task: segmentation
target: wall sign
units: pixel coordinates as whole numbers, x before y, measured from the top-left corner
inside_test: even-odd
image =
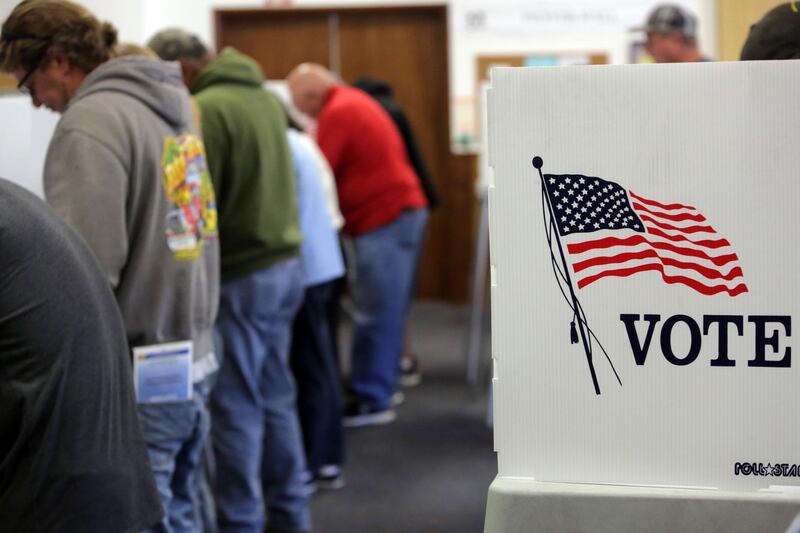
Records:
[[[642,24],[647,14],[659,1],[643,2],[639,0],[572,0],[568,1],[550,0],[531,0],[524,2],[510,1],[491,3],[470,1],[453,3],[453,23],[456,31],[476,34],[495,34],[499,36],[541,34],[573,34],[626,33],[631,28]],[[696,13],[697,1],[685,0],[677,3]]]

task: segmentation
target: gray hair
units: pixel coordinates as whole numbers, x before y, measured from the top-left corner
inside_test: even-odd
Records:
[[[183,58],[193,58],[197,59],[204,56],[209,52],[205,45],[197,36],[179,28],[167,28],[157,33],[148,41],[147,46],[157,54],[162,60],[173,61]]]

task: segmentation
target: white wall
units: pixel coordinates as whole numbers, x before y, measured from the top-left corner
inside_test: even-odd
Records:
[[[493,53],[524,53],[566,51],[594,51],[607,53],[611,63],[621,64],[629,62],[629,49],[631,42],[639,37],[629,29],[641,25],[652,8],[664,0],[574,0],[559,2],[544,0],[528,0],[524,2],[509,0],[490,4],[484,0],[457,0],[451,2],[450,27],[452,62],[456,68],[453,79],[456,95],[472,92],[475,81],[475,56]],[[700,45],[707,54],[713,56],[716,50],[714,0],[672,0],[700,16]],[[484,28],[471,29],[467,19],[476,15],[487,20]]]
[[[600,52],[607,54],[612,63],[628,63],[630,45],[636,36],[627,30],[642,23],[650,10],[660,0],[493,0],[443,0],[449,7],[450,92],[451,96],[451,129],[454,139],[463,133],[475,135],[476,73],[476,56],[502,53],[519,54],[559,51]],[[177,25],[195,32],[208,43],[213,43],[212,11],[216,8],[264,6],[264,1],[244,0],[147,0],[144,4],[146,13],[143,29],[142,41],[163,27]],[[700,40],[703,51],[713,57],[716,52],[716,17],[714,0],[676,0],[679,4],[696,13],[700,20]],[[430,4],[430,0],[351,0],[344,2],[337,0],[295,0],[295,6],[394,5]],[[488,23],[483,29],[471,29],[466,21],[477,13],[483,13]]]
[[[607,54],[612,63],[626,63],[629,59],[629,49],[634,36],[627,29],[643,22],[651,8],[660,2],[656,0],[443,0],[450,8],[449,25],[451,116],[451,128],[454,139],[462,133],[475,134],[476,56],[502,53],[521,54],[558,51],[602,52]],[[146,0],[143,41],[160,28],[175,25],[182,26],[196,33],[208,43],[213,42],[213,8],[263,6],[264,1],[242,0],[174,0],[168,1]],[[716,17],[714,0],[676,0],[679,4],[696,13],[700,20],[700,40],[702,49],[707,55],[714,56],[716,52]],[[336,0],[296,0],[293,5],[302,6],[430,4],[428,0],[351,0],[344,2]],[[488,23],[483,29],[470,29],[466,19],[482,12]]]
[[[140,40],[145,18],[144,1],[130,0],[115,1],[111,0],[74,0],[83,5],[100,19],[111,21],[118,29],[123,40]],[[14,7],[18,4],[20,0],[0,0],[0,20],[5,20]]]
[[[19,95],[0,96],[0,115],[3,126],[0,130],[0,176],[21,185],[41,197],[43,196],[42,173],[46,150],[59,116],[47,110],[33,108],[28,97]]]
[[[558,50],[597,51],[606,52],[613,63],[625,63],[628,59],[628,49],[632,36],[626,29],[643,22],[648,11],[661,0],[440,0],[450,6],[450,36],[451,92],[453,96],[473,96],[475,92],[475,56],[495,53],[531,53]],[[217,8],[260,7],[265,5],[264,0],[83,0],[83,4],[100,18],[112,22],[118,27],[121,40],[143,43],[158,30],[170,26],[180,26],[197,34],[207,43],[213,43],[213,10]],[[715,0],[671,0],[684,6],[699,15],[701,47],[706,54],[714,56],[716,52],[716,23]],[[317,6],[401,5],[430,4],[431,0],[295,0],[293,5],[302,7]],[[484,30],[467,30],[465,19],[476,12],[485,12],[490,22]],[[4,18],[15,4],[16,0],[0,0],[0,15]],[[606,22],[591,24],[580,19],[587,12]],[[530,16],[540,17],[531,21]]]
[[[558,51],[605,52],[613,63],[627,63],[631,41],[636,37],[627,30],[643,22],[648,12],[660,0],[439,0],[449,6],[449,33],[451,116],[452,137],[477,134],[475,105],[477,100],[475,63],[477,56],[497,54],[530,54]],[[78,0],[99,17],[118,26],[120,40],[143,44],[158,30],[171,26],[181,27],[198,34],[208,45],[213,43],[213,10],[217,8],[260,7],[268,3],[260,0]],[[699,16],[701,49],[710,57],[716,55],[716,0],[672,0],[684,6]],[[431,4],[437,0],[294,0],[293,5],[302,7],[321,6],[342,6]],[[17,0],[0,0],[0,18],[5,19]],[[468,25],[467,19],[483,12],[486,23],[480,29]]]
[[[473,95],[475,79],[474,66],[476,54],[512,52],[519,53],[560,50],[597,50],[607,52],[614,63],[625,63],[631,36],[626,29],[643,21],[647,13],[660,0],[441,0],[450,6],[450,42],[452,95]],[[264,0],[82,0],[83,4],[100,18],[118,26],[121,40],[143,43],[158,30],[168,26],[179,26],[196,33],[207,43],[213,43],[213,10],[219,8],[265,6]],[[700,40],[703,51],[713,57],[716,52],[716,16],[714,0],[673,0],[699,15],[700,23]],[[430,4],[430,0],[295,0],[294,5],[301,6]],[[464,19],[475,12],[485,12],[491,22],[486,29],[469,31]],[[586,13],[603,16],[606,22],[599,24],[581,23],[581,16]],[[0,17],[5,18],[17,0],[0,0]],[[534,14],[540,19],[523,21]],[[560,21],[547,23],[547,19]]]

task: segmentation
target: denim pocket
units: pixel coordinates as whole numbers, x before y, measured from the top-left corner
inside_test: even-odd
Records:
[[[157,404],[138,404],[137,408],[139,416],[140,426],[146,443],[157,443],[166,441],[185,440],[191,436],[195,425],[195,418],[192,400],[184,402],[177,402]]]

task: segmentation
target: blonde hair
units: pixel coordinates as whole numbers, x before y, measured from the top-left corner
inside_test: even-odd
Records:
[[[48,54],[59,52],[67,56],[71,65],[88,73],[114,56],[114,47],[117,42],[117,29],[108,22],[101,22],[84,7],[66,0],[25,0],[17,5],[3,24],[0,36],[0,70],[10,72],[20,68],[32,68]]]
[[[158,55],[151,49],[135,43],[127,42],[116,44],[115,50],[115,54],[117,57],[130,56],[140,56],[155,59],[159,59]]]

